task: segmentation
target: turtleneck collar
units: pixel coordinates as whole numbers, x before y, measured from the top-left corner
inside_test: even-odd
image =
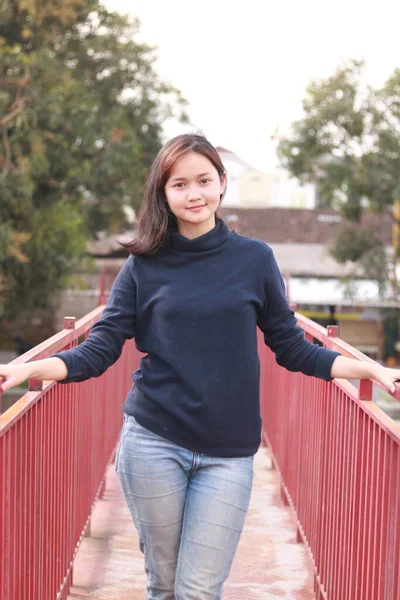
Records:
[[[169,247],[175,250],[189,252],[199,252],[213,249],[221,245],[227,240],[229,232],[228,227],[222,219],[217,219],[215,227],[208,232],[198,237],[191,239],[187,238],[176,232],[172,232],[169,239]]]

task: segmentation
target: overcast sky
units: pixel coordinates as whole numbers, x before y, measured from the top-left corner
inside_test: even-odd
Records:
[[[159,48],[158,72],[179,89],[190,103],[189,115],[196,128],[202,130],[214,145],[221,145],[237,153],[256,168],[271,170],[276,162],[270,138],[277,126],[284,128],[301,115],[301,103],[307,85],[312,78],[329,76],[344,58],[364,58],[367,62],[367,82],[380,86],[400,63],[399,25],[400,21],[400,3],[395,0],[381,0],[368,3],[364,0],[337,0],[333,3],[311,0],[202,0],[108,0],[104,3],[111,9],[137,15],[141,21],[141,38]],[[171,124],[166,131],[166,138],[182,132],[181,127]]]

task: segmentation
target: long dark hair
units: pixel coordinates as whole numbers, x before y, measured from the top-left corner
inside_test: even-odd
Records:
[[[208,158],[216,169],[221,179],[225,173],[225,169],[217,151],[203,135],[197,134],[184,134],[173,138],[162,147],[152,165],[147,181],[134,238],[131,242],[120,244],[132,254],[138,255],[145,254],[153,254],[166,245],[167,238],[169,233],[177,230],[177,221],[175,216],[169,208],[165,194],[165,186],[178,159],[189,152],[196,152]]]

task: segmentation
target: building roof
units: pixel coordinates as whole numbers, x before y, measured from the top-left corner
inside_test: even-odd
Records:
[[[217,146],[216,149],[218,153],[225,153],[234,154],[233,152],[221,146]]]
[[[327,245],[333,238],[341,225],[346,222],[334,210],[321,208],[313,210],[282,208],[275,207],[257,209],[221,208],[220,213],[231,229],[243,235],[263,240],[271,246],[281,271],[299,277],[332,277],[361,276],[361,270],[353,263],[339,264],[328,253]],[[124,258],[129,254],[120,246],[119,241],[123,238],[127,241],[132,235],[127,231],[123,236],[119,234],[104,236],[97,240],[87,242],[87,252],[96,258],[105,257]],[[392,224],[390,215],[375,215],[367,214],[361,224],[373,226],[380,239],[388,248],[391,244]]]
[[[248,163],[241,158],[235,153],[234,152],[222,147],[223,146],[217,146],[216,149],[221,158],[222,162],[225,159],[229,159],[235,161],[235,162],[240,164],[244,167],[250,170],[257,170]]]
[[[99,235],[98,239],[94,240],[89,240],[86,244],[86,249],[89,254],[94,257],[126,257],[130,253],[122,247],[119,242],[123,240],[124,242],[129,241],[133,236],[128,233],[123,235],[121,234]]]
[[[307,277],[311,276],[318,277],[329,277],[340,278],[348,276],[357,277],[362,277],[362,270],[357,264],[350,262],[343,264],[337,263],[329,254],[327,248],[324,244],[299,244],[273,243],[269,244],[272,249],[281,272],[285,274],[291,274],[292,276]]]
[[[342,218],[335,210],[326,208],[306,209],[282,208],[278,207],[264,208],[226,208],[222,206],[219,211],[222,218],[226,221],[230,228],[235,230],[242,235],[263,240],[269,244],[275,243],[288,244],[326,244],[332,240],[342,225],[351,222]],[[388,247],[392,242],[392,220],[390,214],[374,215],[370,213],[364,215],[361,226],[372,226],[383,243]]]

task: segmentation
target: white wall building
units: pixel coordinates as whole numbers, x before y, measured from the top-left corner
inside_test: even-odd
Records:
[[[243,209],[243,201],[239,196],[239,175],[244,172],[254,170],[251,166],[241,159],[234,153],[221,147],[217,147],[217,149],[228,175],[228,181],[226,193],[224,199],[224,206],[231,208],[242,207]]]
[[[230,208],[263,208],[276,207],[313,209],[316,205],[316,193],[315,186],[311,184],[301,186],[297,180],[289,177],[288,173],[282,169],[278,169],[273,173],[265,173],[252,167],[233,152],[221,147],[216,148],[227,171],[228,177],[228,184],[223,206]]]
[[[317,204],[316,188],[314,184],[310,184],[300,185],[297,179],[289,176],[288,172],[283,169],[277,169],[274,175],[272,193],[273,203],[269,206],[277,206],[285,208],[293,208],[312,209],[316,208]]]

